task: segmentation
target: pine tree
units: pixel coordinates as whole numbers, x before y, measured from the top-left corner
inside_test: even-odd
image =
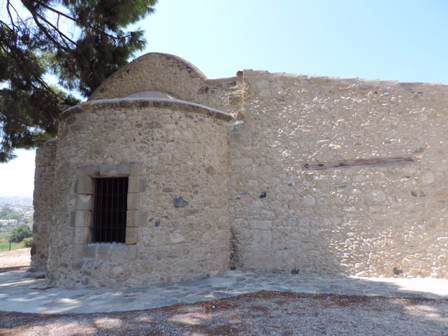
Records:
[[[66,91],[76,92],[85,97],[89,96],[99,85],[102,81],[128,62],[129,58],[137,51],[141,50],[146,46],[142,30],[126,31],[127,27],[153,12],[157,0],[85,0],[43,0],[37,1],[21,0],[24,9],[20,9],[10,0],[6,0],[0,18],[0,162],[6,162],[14,157],[13,151],[17,148],[34,148],[37,139],[54,137],[57,133],[57,118],[66,107],[76,104],[78,100]],[[51,73],[58,78],[59,85],[50,85],[44,76]]]

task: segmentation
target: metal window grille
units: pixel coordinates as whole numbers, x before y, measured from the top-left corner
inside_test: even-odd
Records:
[[[128,177],[122,177],[118,178],[98,178],[94,180],[95,187],[94,196],[93,223],[93,242],[100,243],[125,243],[126,233],[126,219],[127,205],[128,183]]]

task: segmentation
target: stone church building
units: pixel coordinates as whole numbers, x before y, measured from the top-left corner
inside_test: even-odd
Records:
[[[209,79],[193,65],[175,56],[151,52],[131,62],[105,81],[87,101],[65,111],[60,117],[58,138],[42,144],[37,151],[34,200],[35,221],[32,269],[47,271],[47,280],[55,285],[70,287],[124,286],[136,287],[208,277],[234,269],[255,271],[372,277],[448,277],[448,87],[443,85],[300,75],[249,70],[239,71],[234,78]]]

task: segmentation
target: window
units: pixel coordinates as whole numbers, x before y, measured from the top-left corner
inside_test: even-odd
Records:
[[[76,197],[75,209],[70,214],[70,225],[74,227],[73,236],[73,250],[74,260],[92,259],[105,260],[135,260],[137,253],[138,232],[140,223],[147,221],[147,211],[140,211],[140,194],[146,191],[147,180],[141,176],[142,162],[129,162],[112,165],[90,165],[78,167],[74,190]]]
[[[129,181],[128,177],[113,177],[111,178],[97,178],[93,179],[94,183],[94,188],[92,238],[92,242],[97,243],[126,243],[126,227],[128,196],[128,185]]]

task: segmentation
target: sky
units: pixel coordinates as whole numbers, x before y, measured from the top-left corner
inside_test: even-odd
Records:
[[[136,25],[146,32],[147,48],[136,56],[149,52],[162,52],[177,55],[194,64],[209,78],[229,77],[244,69],[265,70],[272,72],[300,73],[310,75],[320,74],[326,76],[355,77],[370,79],[397,80],[407,82],[439,82],[448,85],[448,42],[448,1],[444,0],[374,0],[278,0],[274,1],[258,0],[159,0],[155,12]],[[18,194],[31,195],[33,191],[34,169],[34,151],[16,151],[18,158],[0,166],[0,196]]]

